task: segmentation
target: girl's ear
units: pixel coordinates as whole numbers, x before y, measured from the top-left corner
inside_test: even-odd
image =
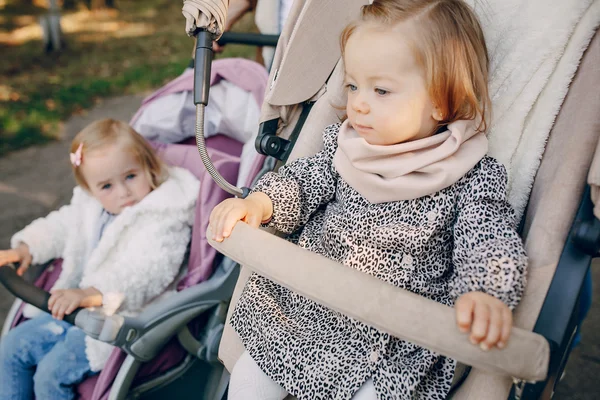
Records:
[[[438,122],[443,120],[443,116],[441,110],[436,106],[434,106],[432,110],[432,118]]]

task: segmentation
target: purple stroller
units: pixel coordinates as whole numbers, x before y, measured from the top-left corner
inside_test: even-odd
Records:
[[[236,263],[222,259],[206,240],[206,231],[210,210],[229,195],[216,185],[203,166],[192,139],[173,144],[152,142],[160,157],[168,164],[186,168],[199,178],[201,185],[195,212],[195,218],[186,273],[178,283],[177,294],[149,307],[139,316],[132,318],[99,316],[92,311],[84,310],[75,317],[79,326],[91,336],[114,344],[116,347],[102,372],[85,380],[77,388],[79,398],[97,400],[135,397],[170,382],[184,373],[197,358],[213,364],[215,371],[206,378],[210,383],[221,374],[222,368],[217,361],[217,351],[225,321],[228,304],[238,275]],[[262,103],[267,81],[267,72],[260,64],[242,59],[228,59],[215,62],[212,66],[211,86],[224,79],[250,92],[258,107]],[[207,148],[217,170],[229,181],[235,181],[238,174],[243,143],[229,137],[219,134],[206,139]],[[132,121],[132,125],[153,102],[170,94],[193,90],[193,71],[187,70],[179,77],[145,99]],[[62,259],[52,261],[34,283],[43,290],[49,290],[60,274]],[[246,186],[262,167],[265,158],[252,151],[251,158],[244,160],[249,177]],[[5,323],[5,329],[12,328],[24,320],[21,312],[24,303],[17,299]]]

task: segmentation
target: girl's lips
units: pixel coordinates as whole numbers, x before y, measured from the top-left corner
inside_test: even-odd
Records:
[[[370,128],[372,127],[356,124],[352,124],[355,130],[363,132],[367,132],[372,130],[374,128]]]

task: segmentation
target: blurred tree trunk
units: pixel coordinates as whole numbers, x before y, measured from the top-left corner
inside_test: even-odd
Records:
[[[90,0],[91,5],[90,9],[95,10],[93,9],[111,8],[115,8],[115,1],[113,0]]]

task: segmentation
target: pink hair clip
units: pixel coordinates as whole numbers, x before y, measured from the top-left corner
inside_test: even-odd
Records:
[[[82,159],[82,153],[83,143],[80,143],[80,144],[75,152],[76,153],[70,153],[70,160],[73,166],[77,167],[81,165]]]

